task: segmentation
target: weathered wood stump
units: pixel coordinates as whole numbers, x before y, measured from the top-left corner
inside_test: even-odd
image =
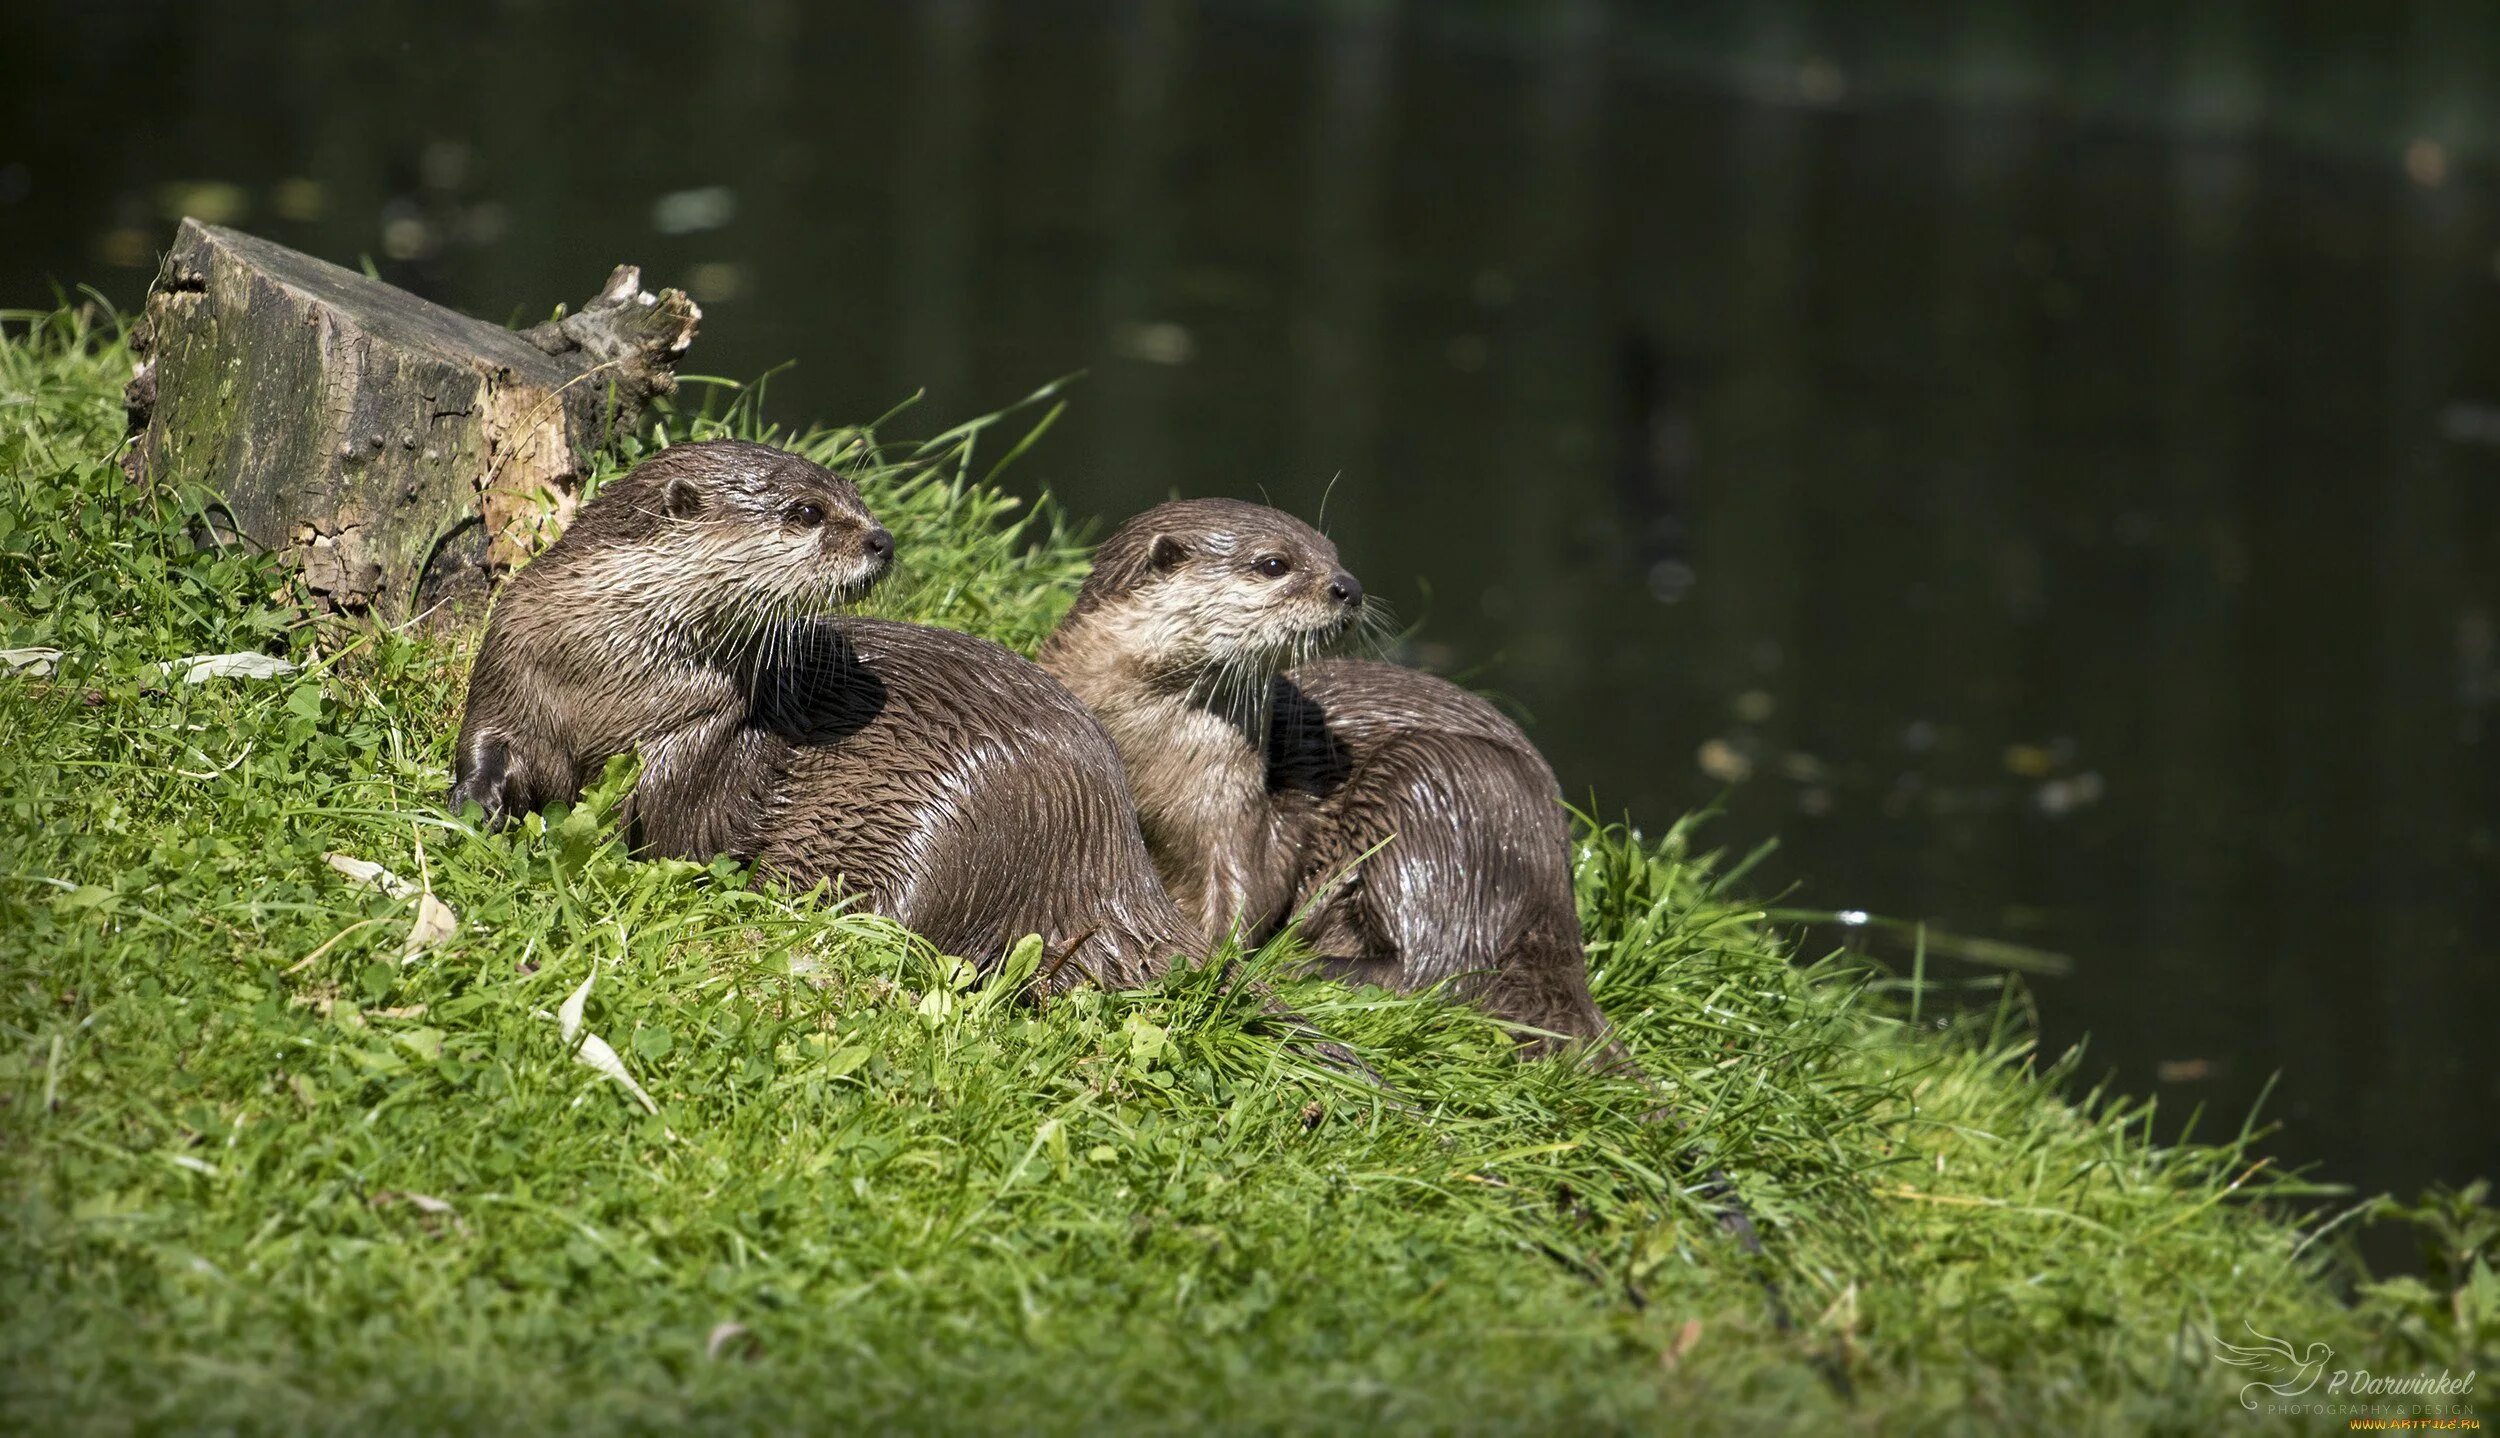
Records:
[[[674,366],[694,338],[701,311],[681,292],[643,293],[638,269],[622,265],[582,310],[518,332],[469,318],[381,282],[244,233],[185,220],[152,289],[132,344],[142,363],[128,390],[134,444],[126,463],[134,481],[202,483],[224,499],[219,531],[291,557],[311,593],[329,607],[390,617],[471,610],[500,573],[550,540],[568,517],[596,450],[636,422],[649,399],[674,389]]]

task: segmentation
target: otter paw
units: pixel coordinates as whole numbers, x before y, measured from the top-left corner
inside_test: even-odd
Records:
[[[485,828],[499,828],[528,807],[520,777],[511,762],[508,748],[499,741],[489,740],[473,746],[445,800],[450,812],[463,816],[473,806],[480,810]]]

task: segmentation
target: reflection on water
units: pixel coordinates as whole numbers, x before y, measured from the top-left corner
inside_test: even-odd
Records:
[[[2500,198],[2482,142],[2500,27],[2456,5],[2314,33],[2025,7],[1718,6],[1657,19],[1593,0],[1542,7],[929,3],[629,10],[387,4],[303,17],[272,4],[92,7],[56,0],[25,20],[0,69],[0,303],[42,303],[45,277],[97,279],[128,304],[179,212],[235,221],[496,318],[586,293],[621,258],[707,302],[699,368],[772,381],[782,418],[869,416],[924,384],[931,428],[1083,367],[1086,391],[1022,476],[1112,518],[1172,493],[1266,496],[1326,521],[1365,582],[1421,624],[1414,655],[1516,700],[1570,788],[1651,823],[1718,801],[1723,843],[1784,840],[1765,870],[1798,905],[1918,918],[2074,954],[2075,971],[2037,986],[2051,1043],[2083,1037],[2124,1086],[2236,1121],[2277,1068],[2283,1155],[2371,1188],[2500,1171],[2500,1080],[2486,1041],[2500,998],[2493,702],[2500,697]]]

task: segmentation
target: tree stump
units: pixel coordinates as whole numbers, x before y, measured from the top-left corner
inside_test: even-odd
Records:
[[[498,575],[551,540],[568,518],[596,451],[637,422],[647,402],[674,389],[674,366],[693,340],[701,310],[681,292],[643,293],[637,268],[621,265],[582,310],[518,332],[470,318],[365,276],[249,235],[186,218],[152,288],[132,345],[141,362],[128,394],[134,443],[125,465],[136,482],[202,484],[222,498],[214,529],[289,557],[320,604],[386,618],[474,611]]]

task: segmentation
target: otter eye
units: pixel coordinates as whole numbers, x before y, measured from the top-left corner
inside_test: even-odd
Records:
[[[1279,578],[1290,572],[1292,566],[1289,560],[1282,556],[1270,555],[1258,559],[1252,566],[1257,573],[1270,578]]]
[[[788,521],[800,527],[813,528],[821,526],[826,518],[826,512],[822,506],[813,502],[802,502],[792,506],[787,512]]]

